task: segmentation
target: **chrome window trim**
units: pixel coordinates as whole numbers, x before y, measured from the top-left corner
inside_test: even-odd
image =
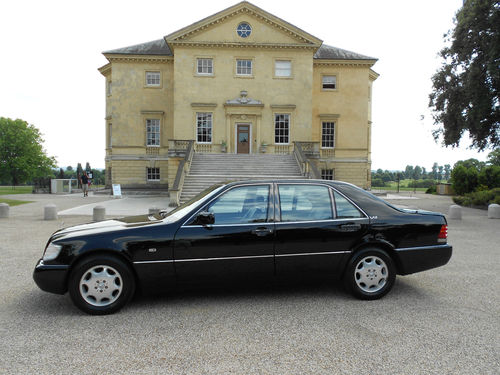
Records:
[[[210,200],[203,203],[199,209],[195,211],[195,213],[190,216],[189,219],[184,222],[179,228],[190,227],[199,227],[201,226],[190,225],[186,224],[189,222],[207,205],[211,204],[215,200],[223,194],[235,188],[246,186],[265,185],[269,187],[268,211],[268,219],[272,219],[270,214],[269,216],[269,202],[271,198],[272,190],[272,182],[256,182],[252,183],[248,183],[240,184],[233,186],[228,189],[224,190],[218,194]],[[241,223],[239,224],[220,224],[220,226],[245,225],[258,223]],[[271,224],[274,222],[270,221],[269,222],[259,223],[258,224],[264,225],[267,224]],[[210,226],[215,226],[215,224]]]
[[[195,228],[206,227],[210,228],[215,227],[221,227],[244,226],[267,226],[277,224],[289,224],[312,223],[322,223],[346,221],[354,221],[365,220],[368,218],[356,218],[346,219],[343,218],[339,219],[317,220],[316,221],[312,220],[304,221],[295,221],[273,222],[254,223],[232,224],[217,224],[202,226],[204,225],[188,225],[184,228]]]
[[[414,247],[400,248],[396,248],[393,250],[398,251],[402,251],[421,250],[442,249],[451,247],[452,246],[448,244],[439,244],[437,245],[422,246]]]

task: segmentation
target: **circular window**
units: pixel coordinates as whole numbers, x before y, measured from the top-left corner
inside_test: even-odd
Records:
[[[252,30],[251,26],[247,23],[245,22],[243,22],[239,24],[237,28],[237,32],[240,37],[245,38],[249,36],[250,36]]]

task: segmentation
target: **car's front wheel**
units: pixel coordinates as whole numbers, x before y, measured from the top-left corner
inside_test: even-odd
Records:
[[[96,255],[85,259],[76,265],[73,269],[70,275],[68,287],[69,293],[73,302],[78,308],[87,313],[94,315],[101,315],[114,313],[123,307],[133,296],[135,289],[135,281],[134,276],[128,265],[118,258],[107,255]]]
[[[351,259],[344,274],[344,283],[346,287],[352,294],[358,298],[366,300],[372,300],[380,298],[387,294],[394,285],[396,274],[394,263],[388,254],[383,250],[376,248],[366,248],[355,254]]]

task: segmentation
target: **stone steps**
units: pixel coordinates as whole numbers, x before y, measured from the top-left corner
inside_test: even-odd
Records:
[[[303,178],[300,172],[300,169],[293,155],[253,154],[207,154],[197,153],[193,156],[190,171],[184,180],[184,184],[180,199],[181,203],[190,199],[205,189],[215,184],[232,181],[254,180],[267,179],[292,179]]]

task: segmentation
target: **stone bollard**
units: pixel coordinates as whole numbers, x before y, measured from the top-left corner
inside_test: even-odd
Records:
[[[101,206],[95,206],[93,209],[93,221],[101,221],[105,220],[105,207]]]
[[[490,204],[488,207],[488,218],[493,219],[500,219],[500,205],[496,204]]]
[[[58,216],[57,215],[57,208],[55,204],[49,204],[44,207],[44,220],[57,220]]]
[[[462,214],[461,207],[457,205],[451,205],[449,209],[448,215],[449,219],[453,219],[460,220],[462,219]]]
[[[0,218],[8,218],[9,216],[9,210],[10,208],[8,204],[4,203],[0,203]]]
[[[155,207],[151,208],[149,208],[149,215],[158,214],[160,211],[160,209]]]

